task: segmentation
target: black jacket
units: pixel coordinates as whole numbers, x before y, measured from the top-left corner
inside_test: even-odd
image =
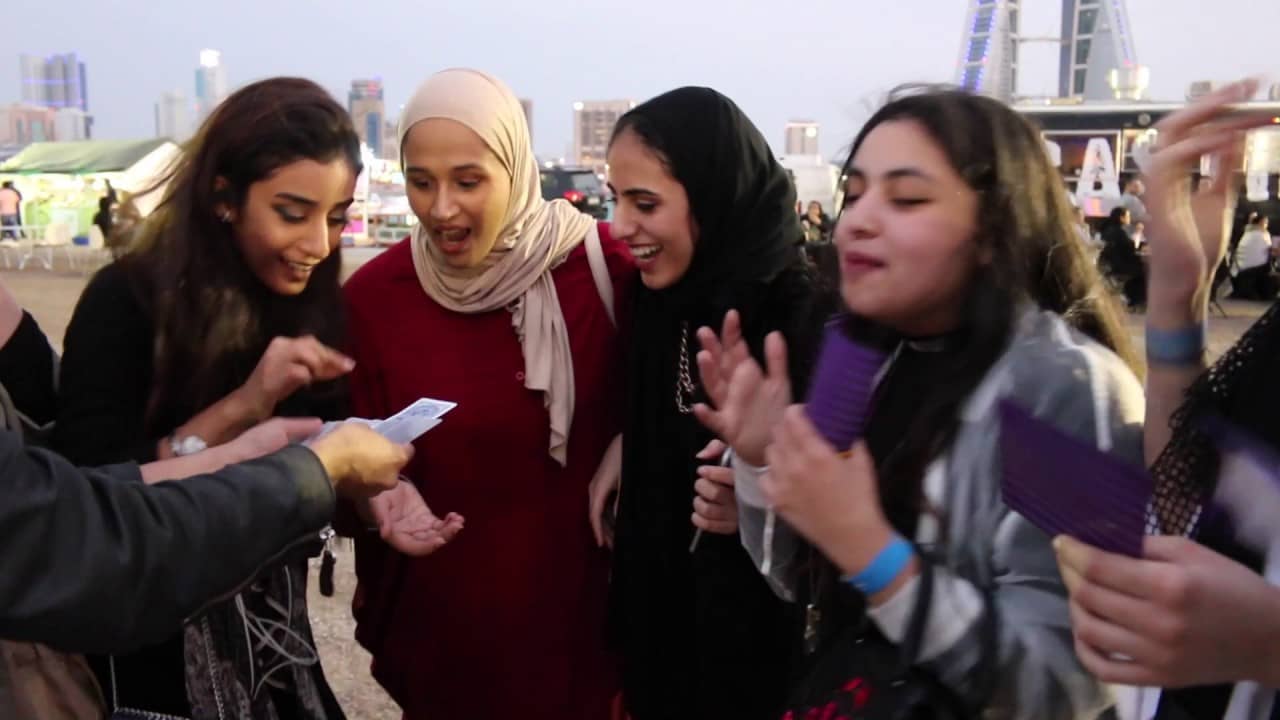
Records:
[[[229,594],[298,539],[311,540],[332,514],[335,493],[321,464],[312,452],[296,445],[268,457],[179,482],[145,485],[135,463],[83,470],[52,453],[24,446],[18,432],[0,431],[0,548],[0,637],[41,643],[73,652],[118,652],[159,639],[214,599]],[[51,417],[53,351],[29,315],[0,352],[0,385],[9,387],[20,412],[40,422]],[[199,557],[220,559],[215,563],[191,562]]]
[[[299,538],[311,541],[332,513],[335,493],[316,455],[301,446],[289,447],[270,456],[184,481],[145,486],[136,464],[81,470],[51,452],[24,447],[15,432],[0,432],[0,479],[6,497],[0,507],[0,637],[41,643],[72,652],[120,652],[161,639],[211,601],[230,593]],[[218,562],[192,562],[201,558],[219,558]]]

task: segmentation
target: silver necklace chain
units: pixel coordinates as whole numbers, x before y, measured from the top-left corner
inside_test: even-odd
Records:
[[[681,325],[680,350],[675,398],[677,408],[681,414],[691,414],[695,393],[695,386],[692,379],[688,343],[688,323],[684,321]]]

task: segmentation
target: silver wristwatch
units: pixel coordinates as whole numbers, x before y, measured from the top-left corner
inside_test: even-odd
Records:
[[[169,438],[170,450],[175,457],[179,457],[191,455],[204,451],[208,448],[208,444],[200,437],[193,435],[186,436],[180,438],[175,435]]]

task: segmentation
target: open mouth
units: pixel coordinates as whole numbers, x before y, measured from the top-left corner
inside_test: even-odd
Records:
[[[437,228],[432,231],[432,236],[442,251],[448,254],[455,254],[464,250],[471,233],[470,228]]]
[[[634,259],[641,261],[646,261],[651,260],[661,252],[662,248],[657,245],[640,245],[636,246],[630,246],[629,249]]]

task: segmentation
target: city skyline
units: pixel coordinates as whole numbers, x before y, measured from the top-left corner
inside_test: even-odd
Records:
[[[781,5],[768,0],[744,0],[728,21],[722,9],[668,0],[653,0],[644,7],[600,4],[578,0],[534,8],[493,0],[429,8],[399,0],[375,0],[359,12],[403,26],[433,28],[419,40],[392,39],[375,23],[350,22],[350,6],[325,0],[268,4],[229,0],[214,15],[134,0],[121,0],[109,8],[74,0],[75,12],[66,13],[33,3],[11,9],[11,27],[58,27],[58,33],[22,33],[8,61],[0,61],[0,105],[19,100],[18,53],[42,57],[71,51],[89,65],[96,138],[139,138],[153,135],[156,98],[175,88],[190,88],[190,61],[206,46],[221,50],[229,90],[270,75],[301,75],[316,80],[342,102],[353,78],[382,77],[386,91],[386,120],[393,123],[402,104],[427,74],[451,66],[476,66],[493,73],[534,104],[535,148],[543,156],[566,156],[573,143],[573,102],[622,97],[642,100],[682,84],[711,85],[734,99],[781,153],[788,119],[806,117],[822,125],[821,153],[837,156],[888,89],[909,82],[954,82],[968,1],[924,0],[892,4],[806,0]],[[1227,0],[1214,4],[1214,15],[1239,22],[1205,23],[1204,4],[1190,0],[1128,0],[1128,11],[1139,62],[1151,68],[1151,99],[1180,100],[1193,80],[1221,81],[1278,68],[1264,29],[1280,25],[1280,5]],[[1027,47],[1018,60],[1018,83],[1023,94],[1057,95],[1061,47]],[[1061,28],[1061,0],[1023,1],[1020,25],[1024,32],[1045,36]]]

